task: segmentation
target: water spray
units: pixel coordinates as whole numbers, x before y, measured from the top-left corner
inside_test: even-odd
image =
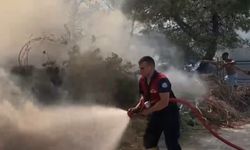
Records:
[[[67,106],[45,107],[38,107],[30,102],[24,103],[23,106],[17,109],[14,105],[7,101],[0,103],[0,117],[1,121],[0,126],[0,150],[68,150],[70,149],[75,150],[116,150],[125,131],[129,122],[129,118],[126,115],[126,111],[116,108],[97,106]]]

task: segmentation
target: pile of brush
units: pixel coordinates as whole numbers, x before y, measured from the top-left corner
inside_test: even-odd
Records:
[[[225,101],[221,100],[214,96],[209,96],[202,102],[199,104],[199,108],[204,116],[211,124],[219,126],[231,126],[231,123],[237,121],[241,119],[242,117],[238,110],[237,110]]]
[[[199,108],[203,114],[207,119],[209,121],[213,124],[220,126],[225,126],[232,127],[233,122],[242,120],[245,117],[241,115],[248,110],[250,103],[250,88],[248,87],[229,87],[219,80],[213,77],[208,77],[210,78],[206,78],[207,84],[208,82],[209,91],[208,95],[204,97],[203,101],[199,104]]]

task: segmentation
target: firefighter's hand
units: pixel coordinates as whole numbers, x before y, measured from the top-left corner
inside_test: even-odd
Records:
[[[144,109],[140,114],[144,116],[147,116],[152,113],[149,109]]]
[[[129,108],[127,112],[127,115],[131,118],[133,118],[135,116],[137,109],[138,108],[136,108],[132,107],[134,108]]]
[[[130,108],[127,110],[130,112],[137,113],[138,112],[138,108],[134,107]]]

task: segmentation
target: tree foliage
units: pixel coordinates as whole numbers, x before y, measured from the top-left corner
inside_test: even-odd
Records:
[[[146,25],[146,30],[155,30],[164,33],[171,40],[185,49],[193,51],[208,59],[212,59],[218,49],[237,47],[241,43],[246,42],[238,36],[237,30],[249,31],[250,27],[250,21],[249,17],[250,13],[249,9],[250,7],[250,1],[246,0],[152,0],[126,0],[123,6],[123,11],[130,18],[140,21]]]
[[[132,63],[125,61],[115,53],[113,53],[109,56],[106,57],[102,56],[100,49],[91,50],[81,53],[79,46],[74,46],[72,50],[68,54],[68,59],[63,62],[63,66],[53,61],[54,63],[48,62],[41,68],[32,65],[26,66],[14,66],[11,70],[14,75],[18,75],[19,79],[18,85],[25,91],[31,92],[36,98],[40,102],[44,104],[54,104],[61,101],[61,100],[76,103],[98,104],[116,106],[125,109],[134,104],[137,99],[138,93],[137,78],[135,73],[134,66]]]
[[[122,58],[115,53],[112,53],[111,56],[106,57],[102,57],[100,49],[96,49],[83,53],[79,53],[79,51],[75,50],[69,54],[69,59],[66,66],[65,71],[64,83],[63,87],[75,101],[94,103],[100,104],[111,105],[115,105],[122,108],[127,108],[136,101],[137,94],[138,92],[137,79],[134,72],[134,66],[132,63],[124,61]]]

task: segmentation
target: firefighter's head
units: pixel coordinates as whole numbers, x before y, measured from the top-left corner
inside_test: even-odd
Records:
[[[153,58],[149,56],[145,56],[141,58],[138,63],[139,63],[140,73],[142,76],[147,77],[148,77],[154,72],[155,68],[155,62]]]

